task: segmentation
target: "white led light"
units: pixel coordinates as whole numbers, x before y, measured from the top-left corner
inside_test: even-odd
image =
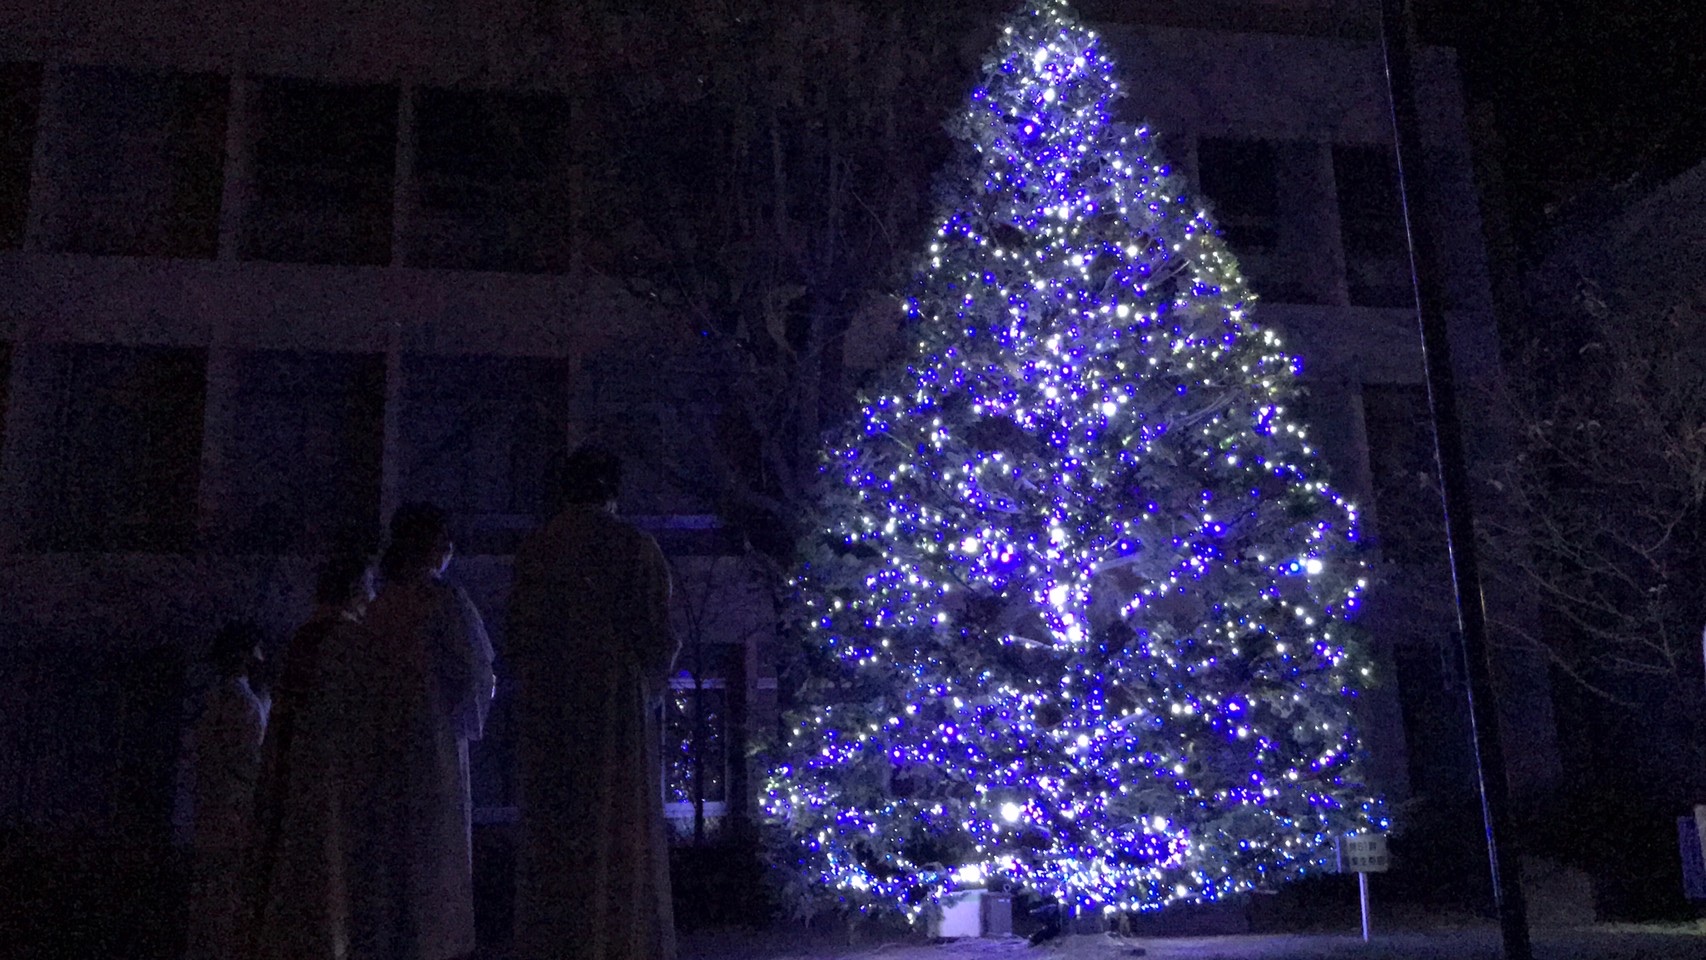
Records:
[[[1148,129],[1111,128],[1112,66],[1061,0],[1028,4],[1006,29],[959,126],[970,149],[969,181],[943,212],[903,306],[896,358],[829,459],[817,537],[840,550],[792,579],[806,636],[834,667],[826,699],[802,698],[783,722],[791,754],[769,774],[760,809],[805,845],[812,879],[831,896],[919,921],[952,890],[989,883],[993,873],[1067,902],[1121,912],[1216,899],[1319,868],[1331,836],[1384,828],[1379,799],[1346,786],[1367,780],[1348,705],[1369,672],[1341,619],[1364,587],[1368,564],[1354,557],[1357,512],[1324,480],[1302,424],[1285,411],[1302,368],[1247,303],[1247,285],[1208,212],[1186,201],[1196,189],[1170,172]],[[942,867],[913,844],[921,817],[961,853]],[[895,792],[869,790],[871,769],[895,771]]]

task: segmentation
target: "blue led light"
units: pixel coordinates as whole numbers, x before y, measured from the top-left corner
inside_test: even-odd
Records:
[[[796,577],[806,671],[761,803],[786,840],[778,850],[829,898],[866,910],[884,906],[914,917],[948,890],[996,877],[1084,906],[1130,911],[1221,898],[1323,867],[1334,835],[1386,826],[1382,806],[1360,781],[1361,747],[1349,710],[1367,672],[1348,612],[1366,586],[1354,508],[1331,489],[1294,416],[1298,360],[1251,318],[1253,297],[1217,233],[1161,159],[1153,136],[1112,122],[1113,66],[1062,0],[1038,0],[1010,20],[955,131],[965,149],[963,189],[945,208],[905,298],[907,354],[878,378],[830,459],[843,466],[822,493],[819,532],[801,547],[811,564]]]

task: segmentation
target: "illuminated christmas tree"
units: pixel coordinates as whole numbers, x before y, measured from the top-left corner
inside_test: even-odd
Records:
[[[915,917],[946,892],[999,879],[1081,908],[1133,910],[1226,896],[1323,868],[1337,835],[1384,828],[1380,806],[1362,781],[1351,704],[1367,674],[1348,624],[1363,586],[1355,509],[1331,490],[1292,410],[1298,361],[1251,319],[1251,295],[1208,217],[1158,155],[1151,133],[1113,123],[1109,104],[1121,93],[1099,39],[1060,0],[1036,0],[1009,21],[955,130],[963,150],[939,229],[906,300],[908,358],[867,394],[856,426],[828,458],[821,528],[797,584],[809,669],[762,801],[785,839],[779,851],[811,884],[858,909],[894,906]]]

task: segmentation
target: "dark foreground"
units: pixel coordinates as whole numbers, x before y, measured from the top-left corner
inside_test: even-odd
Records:
[[[681,960],[988,960],[1110,960],[1140,957],[1162,960],[1328,960],[1355,958],[1374,960],[1494,960],[1500,956],[1498,929],[1489,924],[1378,935],[1366,945],[1357,935],[1251,935],[1195,938],[1123,939],[1100,936],[1067,937],[1034,948],[1021,939],[956,941],[937,944],[900,940],[849,945],[845,939],[779,931],[760,934],[744,932],[699,933],[683,938]],[[1535,932],[1536,960],[1701,960],[1706,957],[1706,923],[1687,925],[1639,926],[1627,925],[1545,929]]]

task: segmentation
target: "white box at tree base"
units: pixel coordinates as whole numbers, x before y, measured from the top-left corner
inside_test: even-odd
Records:
[[[1005,893],[994,893],[979,888],[954,892],[943,897],[939,904],[940,912],[929,924],[929,935],[938,938],[951,939],[1006,935],[1012,932],[1011,896]]]

